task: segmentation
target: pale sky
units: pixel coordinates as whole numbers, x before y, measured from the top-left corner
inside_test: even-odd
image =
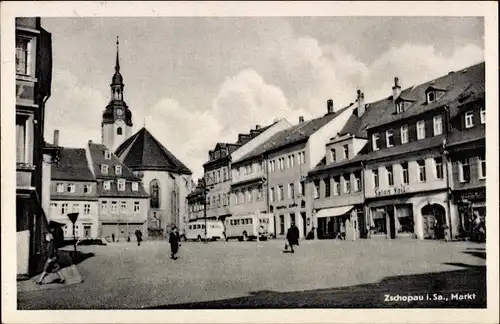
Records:
[[[268,17],[224,18],[42,18],[42,26],[52,33],[54,62],[52,96],[47,103],[45,139],[51,143],[54,129],[60,129],[60,146],[83,147],[89,139],[100,142],[100,125],[102,113],[110,98],[110,83],[114,70],[116,50],[116,36],[120,36],[120,63],[125,85],[124,98],[133,113],[134,133],[146,123],[146,128],[195,173],[195,177],[202,175],[202,166],[216,142],[225,141],[236,142],[238,133],[246,132],[257,124],[268,125],[275,118],[285,117],[294,125],[301,114],[307,119],[326,113],[326,99],[333,98],[335,109],[340,108],[355,100],[358,87],[364,91],[367,102],[390,95],[394,76],[398,76],[404,88],[480,62],[484,60],[484,22],[482,18],[441,17],[324,17],[280,18]]]

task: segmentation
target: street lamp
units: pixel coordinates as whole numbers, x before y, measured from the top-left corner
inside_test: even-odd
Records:
[[[205,177],[201,179],[201,187],[203,195],[204,203],[204,221],[205,225],[204,234],[205,235],[204,242],[206,243],[208,242],[207,237],[207,195],[210,190],[206,183]]]
[[[71,221],[73,225],[74,246],[74,255],[75,261],[77,256],[76,243],[76,236],[75,225],[79,215],[79,213],[68,213],[68,217]]]

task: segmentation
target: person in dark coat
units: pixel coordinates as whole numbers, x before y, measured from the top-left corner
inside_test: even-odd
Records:
[[[170,233],[169,237],[169,241],[171,249],[171,259],[176,260],[177,258],[176,254],[177,254],[179,249],[180,243],[180,236],[177,227],[174,227]]]
[[[291,227],[288,229],[286,238],[290,247],[291,251],[291,253],[295,253],[294,252],[293,246],[296,245],[298,246],[299,244],[299,230],[296,226],[294,222],[292,222]],[[285,245],[285,250],[287,247],[287,245]]]
[[[142,233],[138,228],[135,232],[136,237],[137,241],[137,244],[139,247],[142,240]]]
[[[46,239],[48,246],[47,245],[48,250],[48,254],[47,259],[44,265],[43,271],[40,278],[35,282],[40,285],[43,284],[44,279],[48,273],[56,272],[60,279],[60,283],[64,284],[66,280],[61,272],[61,268],[58,261],[58,247],[54,238],[54,235],[49,231],[46,235]]]

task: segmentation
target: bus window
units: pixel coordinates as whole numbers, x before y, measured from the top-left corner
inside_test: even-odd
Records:
[[[205,227],[204,223],[203,225],[202,223],[201,228],[204,229]]]
[[[198,229],[202,228],[201,227],[201,224],[197,224],[196,227]]]
[[[248,219],[248,223],[251,224],[252,224],[252,219]]]
[[[230,225],[234,225],[234,220],[230,220]]]

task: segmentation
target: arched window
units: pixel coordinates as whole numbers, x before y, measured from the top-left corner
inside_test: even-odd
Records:
[[[122,129],[123,128],[119,127],[117,129],[117,135],[122,135]]]
[[[160,189],[158,180],[155,179],[150,182],[150,208],[160,208]]]

